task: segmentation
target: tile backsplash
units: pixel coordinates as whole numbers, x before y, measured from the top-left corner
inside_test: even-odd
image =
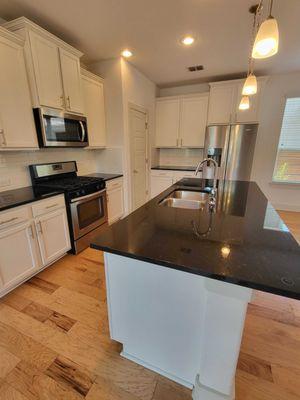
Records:
[[[31,185],[31,183],[28,166],[31,164],[73,160],[77,161],[78,173],[82,175],[92,173],[100,169],[97,163],[97,158],[102,150],[95,150],[73,149],[68,149],[42,149],[35,151],[24,151],[0,152],[0,191],[8,190]]]
[[[203,149],[159,149],[158,152],[159,165],[166,165],[187,166],[196,166],[203,158]]]

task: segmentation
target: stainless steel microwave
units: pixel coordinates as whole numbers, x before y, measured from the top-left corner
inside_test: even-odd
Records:
[[[85,117],[79,115],[67,113],[63,111],[50,108],[40,107],[42,108],[34,108],[34,115],[38,137],[39,145],[41,147],[83,147],[88,146],[87,121]]]

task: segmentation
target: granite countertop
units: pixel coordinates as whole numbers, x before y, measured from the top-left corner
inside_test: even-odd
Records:
[[[107,181],[118,178],[124,176],[121,174],[116,174],[100,173],[95,173],[86,175],[87,176],[93,177],[102,178],[106,181]]]
[[[168,189],[123,219],[107,228],[92,244],[93,248],[179,270],[293,298],[300,299],[300,247],[285,225],[255,182],[225,181],[218,188],[216,211],[212,213],[207,210],[193,210],[164,207],[159,204],[162,199],[176,189],[202,190],[210,183],[199,178],[185,178]]]
[[[163,170],[180,171],[195,171],[196,167],[190,166],[183,166],[165,165],[158,165],[160,166],[151,167],[152,170]]]
[[[0,211],[3,211],[12,208],[30,203],[64,193],[60,191],[56,191],[45,194],[43,194],[36,189],[31,186],[28,187],[25,187],[17,189],[6,191],[0,192]]]

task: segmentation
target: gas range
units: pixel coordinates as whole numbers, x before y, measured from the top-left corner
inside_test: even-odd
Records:
[[[41,193],[46,193],[54,191],[63,191],[65,196],[73,253],[77,253],[88,247],[91,241],[107,224],[107,205],[105,185],[104,179],[95,177],[77,176],[77,165],[74,160],[69,162],[63,162],[43,164],[30,165],[29,168],[33,187]]]

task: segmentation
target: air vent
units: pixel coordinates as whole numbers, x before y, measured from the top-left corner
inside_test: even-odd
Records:
[[[204,69],[203,65],[197,65],[188,67],[186,68],[191,72],[200,71]]]

